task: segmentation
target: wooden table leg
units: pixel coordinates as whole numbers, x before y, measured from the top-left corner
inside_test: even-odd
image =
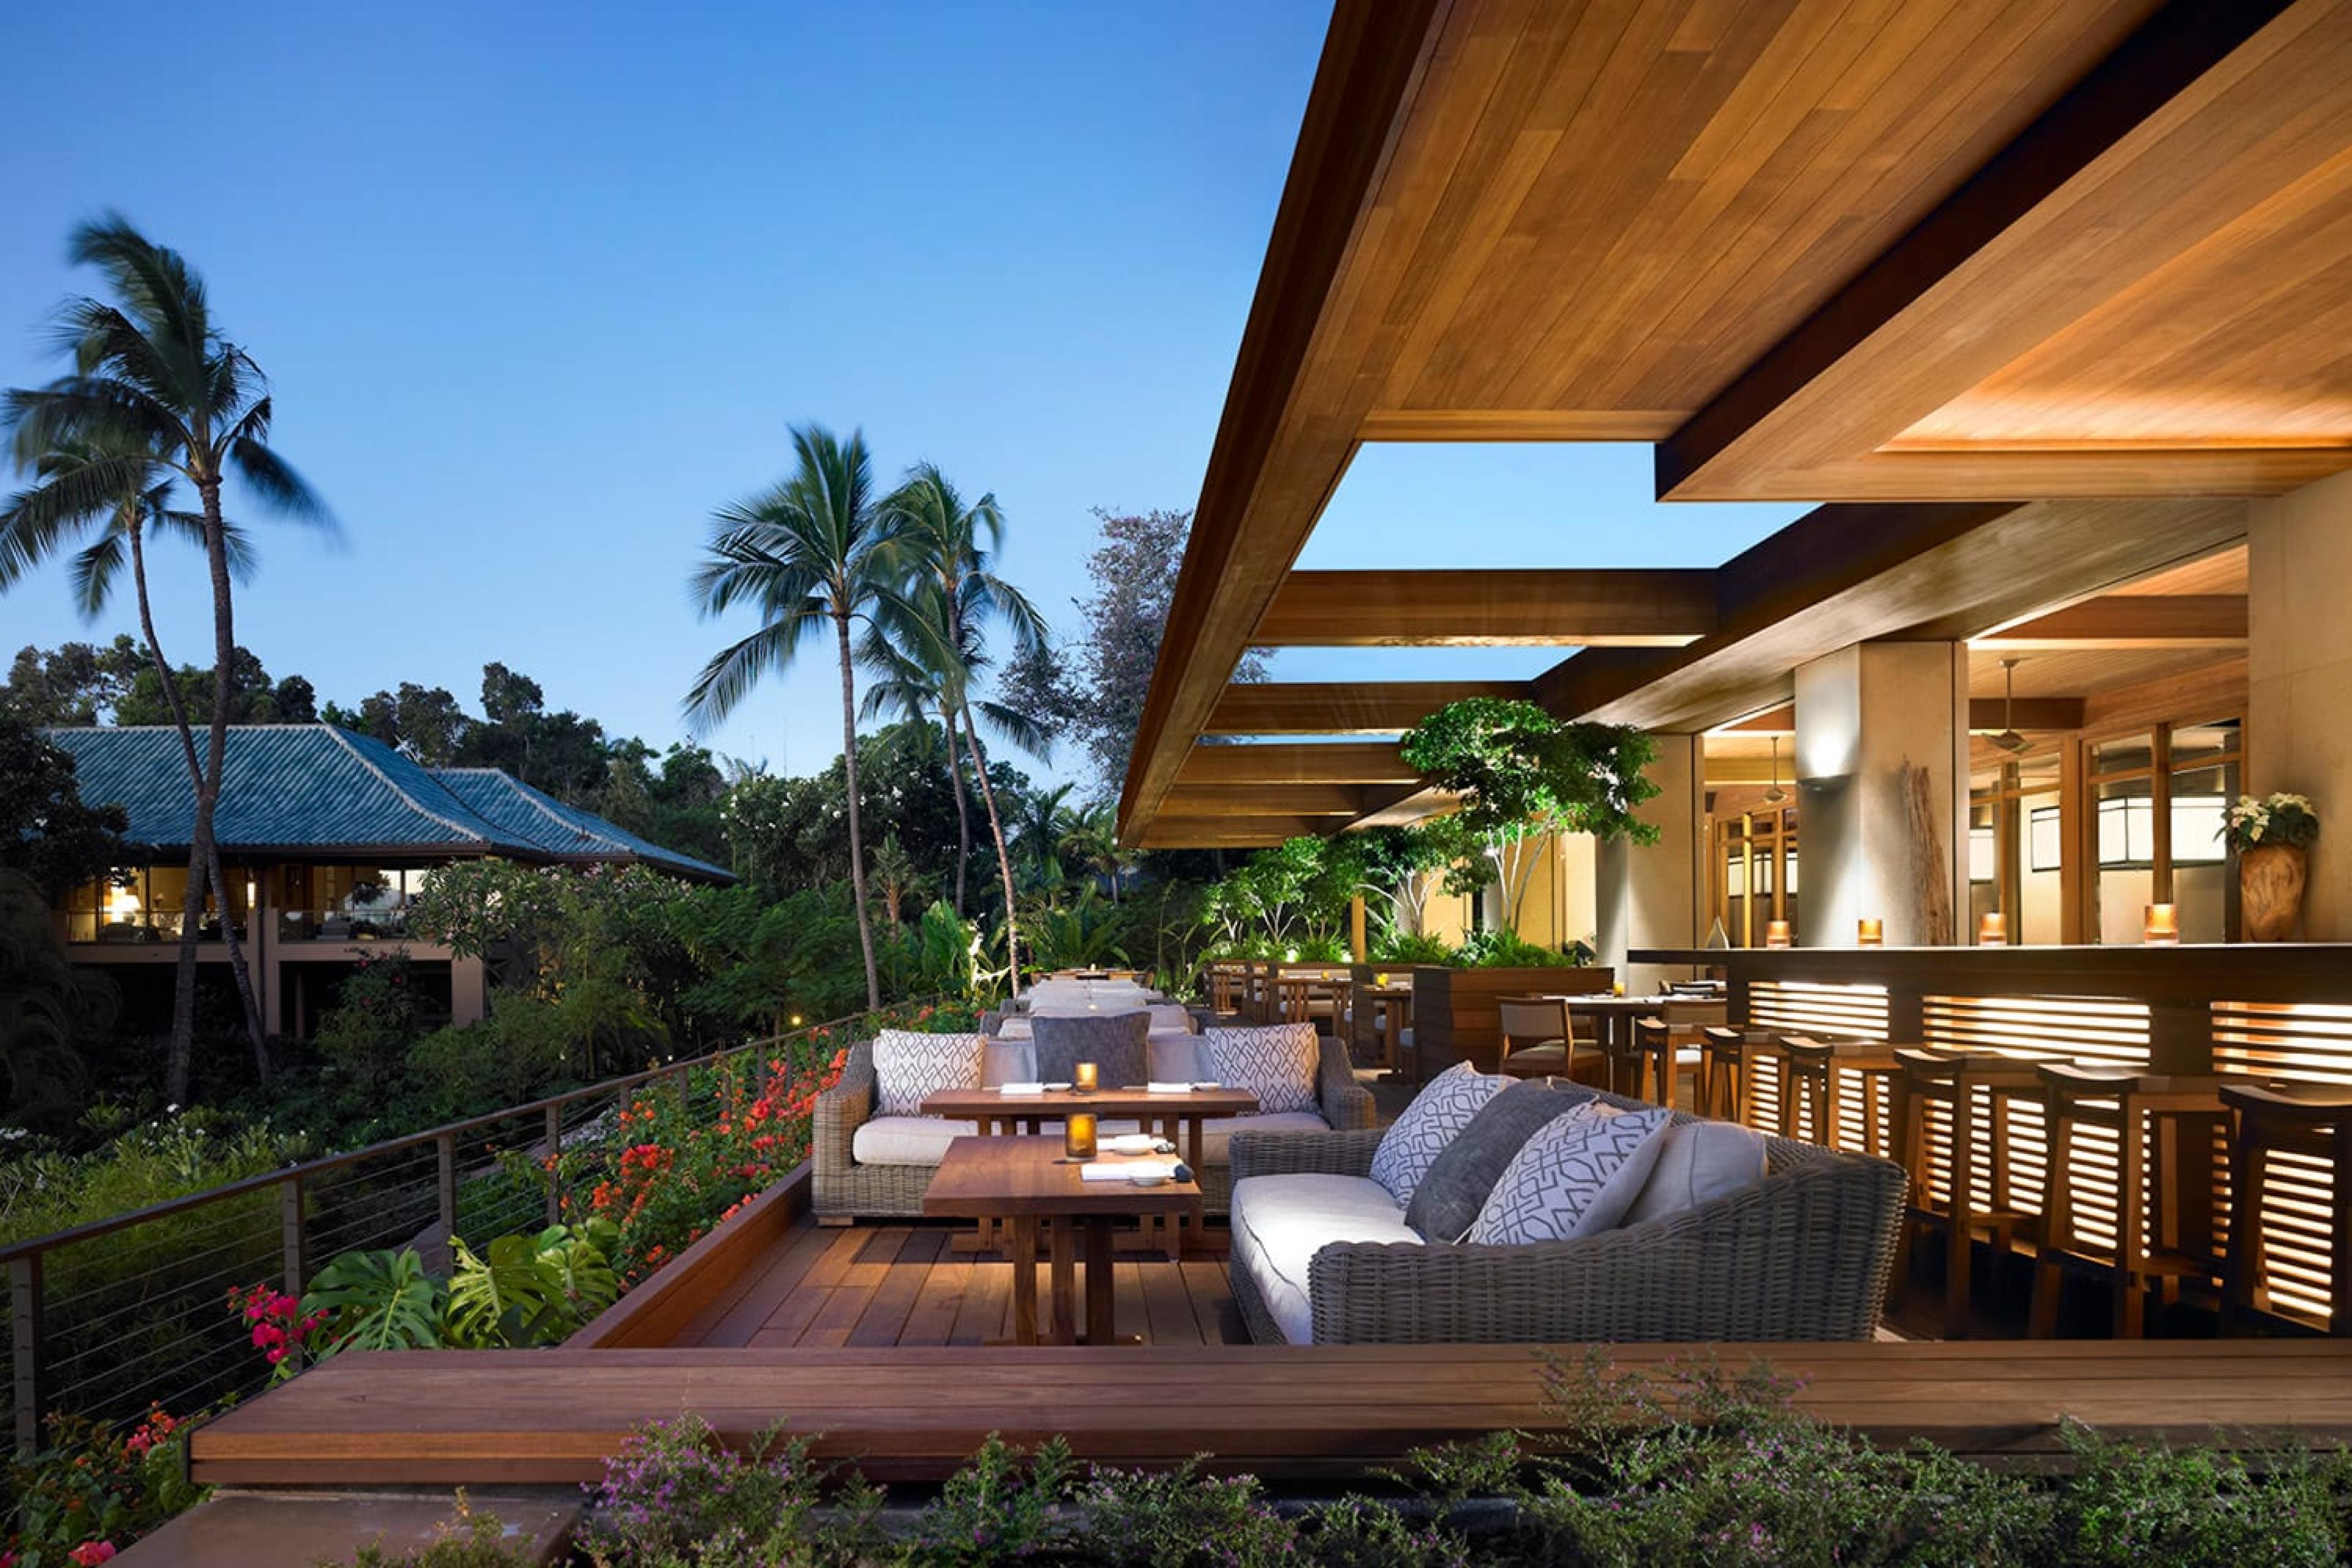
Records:
[[[1011,1221],[1011,1262],[1013,1269],[1013,1342],[1031,1346],[1038,1342],[1036,1285],[1037,1219],[1033,1215],[1014,1215]]]
[[[1051,1343],[1066,1345],[1076,1343],[1075,1266],[1076,1243],[1071,1217],[1058,1215],[1049,1221],[1050,1247]]]
[[[1115,1328],[1113,1236],[1109,1217],[1087,1216],[1084,1224],[1085,1256],[1086,1342],[1091,1345],[1107,1346],[1118,1342]]]
[[[2115,1338],[2138,1339],[2144,1336],[2146,1238],[2144,1218],[2145,1193],[2143,1183],[2147,1168],[2147,1117],[2142,1104],[2127,1091],[2120,1096],[2124,1125],[2120,1153],[2117,1250],[2114,1327]]]
[[[1182,1216],[1171,1215],[1167,1219],[1172,1242],[1171,1260],[1181,1260],[1183,1240],[1188,1238],[1200,1249],[1205,1250],[1207,1243],[1204,1210],[1197,1209]],[[1196,1184],[1202,1182],[1205,1176],[1204,1141],[1204,1119],[1198,1114],[1185,1118],[1183,1150]]]
[[[1964,1080],[1955,1084],[1951,1109],[1948,1221],[1944,1325],[1948,1340],[1965,1337],[1971,1297],[1970,1268],[1972,1251],[1970,1215],[1975,1158],[1973,1091]]]

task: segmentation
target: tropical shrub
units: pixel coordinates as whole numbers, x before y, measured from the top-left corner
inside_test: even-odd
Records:
[[[819,1519],[831,1473],[810,1459],[808,1438],[786,1438],[772,1429],[742,1453],[724,1447],[702,1417],[690,1414],[642,1428],[610,1459],[576,1544],[598,1568],[724,1568],[752,1563],[787,1567],[864,1561],[881,1544],[876,1526],[878,1495],[861,1486],[841,1487],[827,1515]]]
[[[430,1273],[415,1249],[357,1251],[340,1255],[318,1272],[294,1321],[300,1335],[316,1338],[320,1360],[347,1349],[523,1348],[561,1342],[618,1298],[621,1284],[610,1260],[620,1237],[612,1222],[593,1216],[573,1226],[555,1226],[536,1233],[501,1236],[477,1252],[460,1237],[452,1237],[453,1270],[446,1284]],[[282,1375],[301,1342],[291,1331],[264,1338],[286,1313],[283,1301],[258,1286],[236,1300],[255,1325],[255,1344],[268,1349],[272,1366]],[[255,1299],[268,1300],[257,1318]]]
[[[124,1427],[63,1414],[50,1417],[47,1447],[31,1458],[10,1462],[6,1475],[13,1509],[0,1558],[5,1568],[53,1568],[106,1563],[127,1545],[200,1500],[205,1492],[185,1479],[185,1433],[193,1418],[174,1418],[157,1405],[143,1418]]]
[[[77,1226],[275,1169],[315,1153],[310,1139],[199,1108],[182,1112],[174,1106],[168,1113],[123,1127],[107,1144],[84,1154],[68,1154],[37,1144],[0,1163],[0,1241],[11,1242]],[[120,1126],[117,1116],[103,1107],[85,1115],[86,1125]]]
[[[1433,935],[1416,935],[1391,930],[1372,944],[1371,958],[1377,963],[1400,966],[1410,965],[1449,966],[1456,962],[1455,950],[1439,937]]]
[[[397,950],[385,954],[363,956],[342,984],[334,1005],[321,1018],[315,1040],[321,1058],[350,1101],[361,1106],[380,1104],[404,1078],[412,1046],[425,1031],[425,1019],[407,952]]]
[[[1580,966],[1590,963],[1593,955],[1591,949],[1579,942],[1563,948],[1548,947],[1524,941],[1509,931],[1498,929],[1470,933],[1451,959],[1455,967],[1469,968],[1536,967]]]
[[[436,1525],[434,1541],[413,1551],[389,1552],[378,1542],[362,1545],[353,1558],[353,1568],[533,1568],[541,1560],[529,1542],[509,1541],[502,1522],[496,1514],[474,1511],[462,1488],[456,1496],[452,1519]]]

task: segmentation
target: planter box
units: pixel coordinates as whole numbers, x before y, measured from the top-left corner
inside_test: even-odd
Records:
[[[1465,1059],[1485,1072],[1495,1071],[1500,1057],[1498,998],[1510,994],[1608,992],[1616,978],[1613,968],[1561,966],[1473,969],[1419,967],[1412,970],[1414,1047],[1412,1056],[1418,1076],[1423,1080]]]

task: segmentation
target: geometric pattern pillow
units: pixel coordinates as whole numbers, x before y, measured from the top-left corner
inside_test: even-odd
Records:
[[[1147,1037],[1150,1022],[1149,1014],[1139,1007],[1122,1011],[1104,1011],[1065,1016],[1039,1015],[1031,1021],[1039,1077],[1048,1082],[1071,1082],[1077,1062],[1095,1062],[1101,1088],[1118,1089],[1148,1081]]]
[[[931,1034],[887,1029],[878,1032],[873,1048],[878,1102],[877,1114],[883,1116],[910,1116],[919,1114],[923,1100],[931,1093],[954,1089],[977,1089],[982,1079],[982,1037],[977,1034]]]
[[[1204,1034],[1213,1074],[1221,1084],[1255,1092],[1262,1112],[1311,1111],[1317,1110],[1316,1079],[1319,1054],[1318,1035],[1311,1022],[1265,1026],[1210,1028]]]
[[[1664,1108],[1611,1115],[1596,1106],[1579,1109],[1543,1126],[1528,1141],[1501,1176],[1466,1238],[1473,1245],[1497,1245],[1573,1239],[1615,1226],[1627,1211],[1656,1161],[1670,1113]]]
[[[1409,1206],[1415,1189],[1443,1150],[1509,1080],[1506,1076],[1482,1074],[1465,1061],[1454,1064],[1424,1087],[1381,1137],[1370,1167],[1370,1177],[1383,1186],[1401,1207]]]

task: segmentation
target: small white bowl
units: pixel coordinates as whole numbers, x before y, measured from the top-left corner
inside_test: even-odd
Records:
[[[1066,1091],[1072,1089],[1072,1083],[1066,1081],[1047,1081],[1043,1086],[1047,1092],[1060,1092]]]

